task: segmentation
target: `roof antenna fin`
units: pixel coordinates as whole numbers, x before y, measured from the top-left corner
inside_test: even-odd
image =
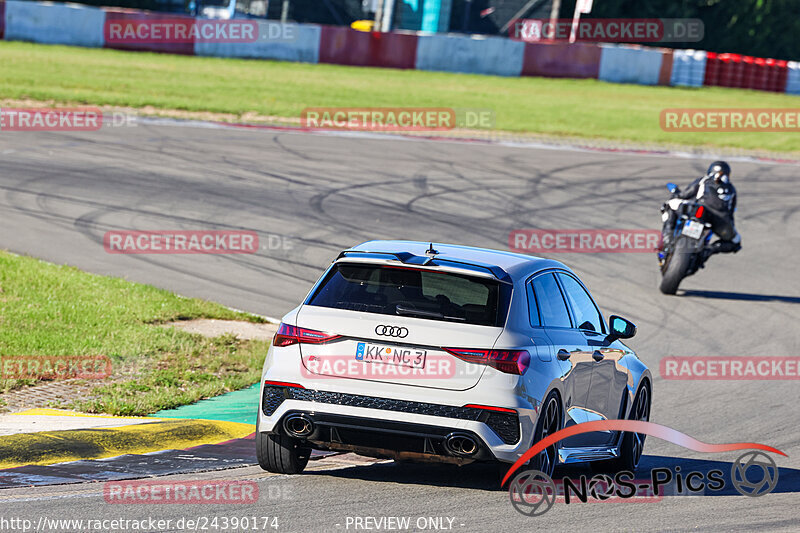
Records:
[[[433,245],[431,241],[429,248],[425,253],[428,257],[427,258],[423,263],[423,265],[428,265],[435,257],[439,252],[433,248]]]

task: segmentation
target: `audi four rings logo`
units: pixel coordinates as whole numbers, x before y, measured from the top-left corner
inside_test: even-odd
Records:
[[[403,327],[392,326],[382,325],[378,325],[375,329],[376,334],[383,336],[387,336],[401,338],[405,338],[409,333],[407,328]]]

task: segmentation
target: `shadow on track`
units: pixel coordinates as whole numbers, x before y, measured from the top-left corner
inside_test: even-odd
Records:
[[[690,290],[685,290],[681,293],[684,296],[706,298],[728,300],[757,301],[758,302],[775,302],[800,304],[800,297],[791,296],[769,295],[716,291]]]
[[[460,467],[451,465],[389,462],[327,471],[307,472],[304,476],[315,475],[372,482],[386,482],[397,484],[438,486],[442,488],[457,488],[490,491],[501,491],[500,483],[510,464],[501,466],[489,464],[473,464]],[[635,474],[637,480],[651,479],[651,470],[658,468],[671,470],[674,476],[677,468],[684,477],[691,472],[699,472],[705,475],[712,470],[720,470],[726,486],[717,491],[706,490],[702,493],[687,492],[679,494],[667,487],[666,494],[692,496],[702,495],[709,496],[741,496],[731,482],[732,462],[722,461],[689,459],[672,456],[652,456],[644,455]],[[800,493],[800,470],[779,467],[779,479],[773,493]],[[564,477],[576,479],[583,475],[589,478],[598,474],[586,465],[567,465],[558,467],[554,477],[558,479]],[[674,488],[675,483],[674,479],[670,487]],[[780,458],[776,458],[776,463],[780,464]]]
[[[676,467],[680,467],[680,472],[684,477],[691,472],[699,472],[705,474],[712,470],[722,470],[725,486],[719,491],[704,490],[703,496],[742,496],[731,483],[731,471],[733,466],[733,462],[690,459],[666,456],[643,456],[637,472],[637,477],[650,478],[652,469],[661,468],[670,469],[675,475]],[[791,468],[780,468],[781,456],[772,456],[778,466],[778,481],[772,493],[800,493],[800,470]],[[747,476],[752,477],[752,481],[756,481],[756,473],[748,471]],[[690,492],[684,495],[692,495]]]
[[[438,486],[444,488],[459,488],[492,491],[500,490],[500,483],[509,465],[502,467],[492,464],[472,464],[459,467],[455,465],[396,462],[387,462],[335,470],[308,472],[303,476],[313,475],[376,482],[387,482],[395,484]]]

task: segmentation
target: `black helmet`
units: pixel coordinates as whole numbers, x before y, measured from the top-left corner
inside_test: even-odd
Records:
[[[707,172],[707,176],[712,178],[716,184],[725,183],[729,183],[731,171],[730,167],[725,161],[716,161],[710,165]]]

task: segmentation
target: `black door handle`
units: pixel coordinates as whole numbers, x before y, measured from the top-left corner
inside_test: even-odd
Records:
[[[604,359],[604,354],[597,350],[595,350],[592,355],[593,359],[598,362]]]
[[[571,353],[564,349],[560,349],[557,353],[557,358],[562,361],[570,359]]]

